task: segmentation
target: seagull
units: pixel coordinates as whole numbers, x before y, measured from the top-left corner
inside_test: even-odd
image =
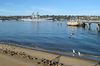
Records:
[[[73,57],[75,54],[75,50],[73,48]]]
[[[73,54],[75,54],[75,50],[73,48]]]
[[[71,38],[72,35],[74,35],[74,33],[72,33],[69,38]]]
[[[78,53],[78,54],[81,58],[81,53],[79,52]]]

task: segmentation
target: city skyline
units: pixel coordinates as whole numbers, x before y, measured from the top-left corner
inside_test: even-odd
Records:
[[[13,0],[2,0],[0,5],[0,16],[9,16],[9,15],[13,16],[20,15],[25,16],[30,15],[34,12],[35,15],[37,11],[38,12],[40,16],[41,15],[91,15],[100,16],[100,11],[99,6],[100,6],[99,2],[100,2],[99,0],[15,0],[17,1]]]

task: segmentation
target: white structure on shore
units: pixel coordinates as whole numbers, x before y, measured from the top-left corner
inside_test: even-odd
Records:
[[[53,18],[52,17],[44,18],[40,18],[39,14],[38,16],[38,11],[36,15],[35,15],[33,11],[31,18],[25,18],[20,20],[24,21],[28,21],[35,22],[48,21],[53,21]]]

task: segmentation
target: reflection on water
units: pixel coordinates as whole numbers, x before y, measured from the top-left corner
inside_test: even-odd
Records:
[[[100,30],[97,30],[97,33],[100,33]]]
[[[68,30],[69,29],[77,30],[78,28],[82,28],[82,26],[67,26]]]
[[[61,26],[62,28],[62,21],[57,21],[57,25],[58,27]]]

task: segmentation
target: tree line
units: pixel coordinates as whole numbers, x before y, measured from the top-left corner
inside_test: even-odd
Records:
[[[86,15],[82,16],[78,16],[68,15],[41,15],[40,18],[42,18],[53,17],[55,21],[60,21],[73,20],[100,20],[100,16],[84,16]],[[31,18],[31,16],[0,16],[0,20],[14,20],[18,21],[24,18]]]

